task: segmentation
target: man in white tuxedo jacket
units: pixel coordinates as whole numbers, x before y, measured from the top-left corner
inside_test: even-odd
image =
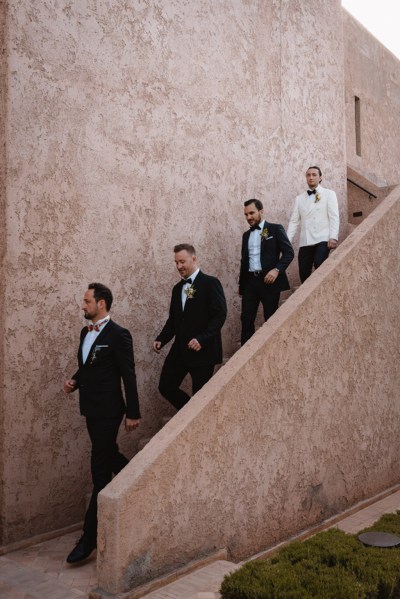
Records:
[[[300,237],[298,259],[300,280],[304,282],[311,274],[313,266],[317,268],[324,262],[329,255],[330,250],[336,248],[339,234],[339,214],[337,198],[334,191],[323,188],[320,184],[322,177],[321,169],[317,166],[307,168],[306,178],[309,189],[296,197],[287,232],[288,239],[292,243],[298,229],[300,226]]]

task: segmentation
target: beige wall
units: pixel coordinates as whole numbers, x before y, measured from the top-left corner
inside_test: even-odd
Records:
[[[0,286],[0,307],[4,305],[4,294],[3,261],[6,247],[5,220],[6,188],[5,182],[6,164],[5,130],[6,124],[7,73],[6,46],[6,21],[3,3],[0,7],[0,221],[2,224],[0,226],[0,275],[2,283]],[[1,438],[4,438],[4,391],[2,382],[4,379],[4,322],[0,316],[0,428],[0,432]],[[3,537],[4,517],[4,452],[0,442],[0,542]]]
[[[398,133],[400,129],[400,77],[399,60],[381,44],[359,23],[344,10],[343,14],[344,24],[345,54],[346,123],[346,148],[348,165],[377,186],[395,185],[399,183],[400,144],[398,142]],[[354,95],[360,99],[360,120],[361,156],[356,155],[355,130],[355,106]]]
[[[348,166],[347,172],[348,182],[348,190],[347,197],[349,217],[348,222],[353,226],[359,225],[396,186],[380,187],[374,184],[369,180],[364,178],[361,174]]]
[[[338,249],[228,363],[164,429],[130,462],[125,471],[100,493],[98,564],[99,587],[112,594],[125,590],[221,548],[227,548],[233,560],[239,560],[308,527],[400,481],[399,451],[400,407],[398,396],[400,373],[399,304],[395,300],[400,282],[400,265],[397,239],[400,216],[400,186],[344,241]]]
[[[304,188],[304,169],[311,163],[320,163],[326,175],[326,184],[338,192],[342,213],[346,213],[343,102],[343,69],[340,1],[274,2],[236,0],[229,2],[164,0],[148,3],[131,0],[82,1],[68,4],[50,1],[7,3],[7,160],[5,232],[8,246],[3,267],[4,295],[0,309],[4,333],[4,433],[0,445],[4,463],[3,517],[5,525],[1,542],[5,544],[78,521],[82,518],[83,498],[89,487],[87,434],[75,398],[66,398],[60,390],[63,379],[73,373],[81,318],[79,304],[87,282],[100,279],[115,291],[114,319],[133,330],[140,393],[144,421],[139,433],[120,439],[127,454],[133,456],[140,436],[155,432],[160,415],[170,410],[156,390],[163,357],[153,356],[150,347],[167,314],[171,286],[176,279],[170,250],[176,242],[191,241],[197,246],[202,269],[221,278],[228,298],[229,318],[224,330],[225,350],[231,354],[239,337],[239,300],[236,292],[240,242],[243,229],[242,199],[258,195],[266,204],[267,218],[287,223],[294,196]]]

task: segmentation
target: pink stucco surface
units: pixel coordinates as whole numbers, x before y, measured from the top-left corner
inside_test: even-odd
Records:
[[[396,188],[256,334],[126,467],[100,495],[100,528],[98,554],[99,587],[110,593],[120,592],[220,548],[227,548],[232,560],[244,558],[399,482],[400,473],[399,454],[400,405],[398,399],[400,384],[399,304],[397,300],[400,277],[398,226],[400,219],[400,187]]]
[[[346,142],[347,161],[348,165],[378,186],[395,185],[399,183],[400,144],[398,142],[398,133],[400,129],[400,77],[399,60],[370,34],[363,26],[343,9],[345,50],[344,54],[345,62]],[[360,99],[360,128],[361,156],[356,154],[355,119],[355,95]]]
[[[5,27],[5,51],[1,59],[7,106],[3,105],[5,168],[1,182],[5,200],[0,236],[5,249],[2,271],[1,321],[3,352],[1,460],[3,464],[2,513],[2,545],[74,523],[83,517],[84,498],[89,488],[89,445],[83,419],[78,414],[77,397],[65,397],[61,390],[63,380],[74,372],[79,331],[82,323],[79,304],[88,281],[99,280],[109,285],[116,294],[112,317],[133,331],[143,423],[133,436],[120,435],[123,450],[132,457],[140,439],[157,431],[161,415],[172,412],[158,394],[157,385],[163,358],[153,355],[150,345],[166,319],[171,287],[176,280],[172,251],[173,244],[188,241],[196,245],[202,270],[220,277],[228,298],[229,316],[223,332],[226,355],[235,351],[240,331],[237,283],[241,236],[245,228],[242,200],[256,196],[265,202],[267,219],[287,224],[294,196],[304,188],[304,171],[310,163],[321,163],[325,176],[324,183],[337,191],[345,230],[346,215],[342,20],[339,0],[300,2],[162,0],[145,4],[139,0],[61,3],[49,0],[34,3],[23,0],[0,4]],[[294,264],[289,275],[296,280]]]
[[[6,171],[5,132],[6,124],[7,68],[7,64],[3,57],[0,61],[0,222],[4,224],[5,220],[6,188],[5,180]],[[4,431],[4,398],[2,382],[4,377],[4,347],[3,343],[4,335],[4,323],[2,318],[0,318],[0,424],[0,431]],[[1,516],[4,508],[4,453],[0,442],[0,539],[3,539],[3,533],[4,521]],[[0,55],[4,57],[6,42],[6,24],[4,11],[0,9]],[[5,255],[6,234],[4,226],[0,226],[0,264],[2,263]],[[4,285],[0,284],[0,306],[4,305]],[[0,266],[0,276],[2,274]]]

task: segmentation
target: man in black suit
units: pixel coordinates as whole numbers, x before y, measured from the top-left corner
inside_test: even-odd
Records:
[[[262,302],[265,322],[277,309],[279,304],[280,292],[290,288],[285,270],[293,259],[294,252],[282,225],[270,223],[263,219],[263,203],[257,199],[251,199],[244,202],[244,215],[251,229],[243,234],[239,283],[239,293],[242,297],[242,308],[241,319],[242,325],[241,342],[242,346],[255,332],[255,320],[260,301]]]
[[[111,320],[109,314],[113,299],[110,289],[99,283],[90,283],[84,295],[82,307],[85,318],[92,322],[81,331],[78,355],[78,369],[71,379],[64,382],[64,391],[69,394],[79,388],[80,411],[86,418],[86,424],[92,445],[91,458],[91,469],[93,485],[93,491],[85,517],[82,536],[67,558],[67,562],[72,564],[80,562],[88,557],[97,545],[97,495],[111,480],[113,475],[121,471],[129,461],[119,451],[116,439],[122,419],[125,412],[125,429],[132,432],[139,424],[140,416],[134,360],[132,337],[129,331]],[[125,388],[125,402],[122,393],[121,378]]]
[[[197,265],[196,253],[194,247],[188,244],[174,246],[175,264],[182,278],[173,288],[168,319],[152,346],[157,354],[165,344],[175,337],[174,342],[165,361],[160,377],[159,392],[179,411],[191,398],[179,388],[186,374],[191,373],[193,395],[212,377],[215,365],[222,362],[222,352],[221,329],[226,319],[227,309],[223,288],[218,279],[201,272]]]

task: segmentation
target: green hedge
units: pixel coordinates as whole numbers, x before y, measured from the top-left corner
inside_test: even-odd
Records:
[[[251,561],[232,574],[225,577],[220,590],[222,599],[374,599],[400,598],[400,548],[386,548],[366,547],[357,539],[358,535],[349,535],[337,529],[331,529],[315,536],[304,542],[293,542],[267,561]],[[400,536],[400,511],[395,514],[386,514],[371,527],[361,532],[374,530],[393,533]]]

